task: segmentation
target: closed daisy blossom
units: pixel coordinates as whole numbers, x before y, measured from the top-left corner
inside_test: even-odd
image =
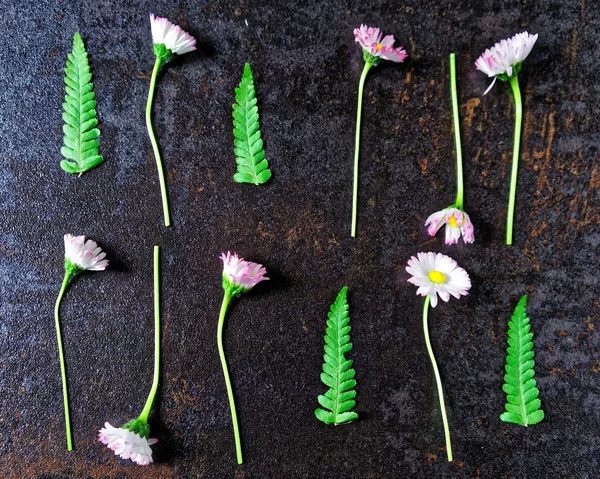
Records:
[[[435,236],[438,230],[445,225],[445,244],[450,245],[457,244],[461,235],[465,244],[470,244],[474,242],[474,230],[473,225],[467,213],[458,208],[450,207],[434,213],[427,218],[425,225],[428,229],[429,236]]]
[[[224,263],[223,274],[224,282],[228,282],[238,287],[239,292],[246,292],[252,289],[257,283],[270,279],[265,276],[266,272],[266,268],[260,264],[247,261],[240,257],[235,253],[228,252],[227,254],[223,253],[220,258]]]
[[[65,258],[80,270],[103,271],[108,265],[108,260],[104,259],[106,255],[95,241],[89,239],[86,241],[84,236],[74,236],[70,234],[64,235],[65,253]]]
[[[160,45],[164,45],[172,54],[181,55],[196,50],[196,41],[194,37],[185,31],[178,25],[173,24],[167,18],[156,17],[150,12],[150,18],[153,43]]]
[[[423,296],[429,295],[432,308],[437,305],[437,298],[438,294],[443,301],[448,302],[451,295],[458,299],[462,296],[467,295],[471,285],[470,279],[466,271],[457,265],[455,260],[445,255],[438,253],[429,252],[427,253],[418,253],[416,257],[411,257],[406,268],[407,272],[413,276],[407,280],[418,287],[417,294]]]
[[[493,86],[497,78],[505,80],[518,73],[521,64],[530,53],[538,37],[538,34],[532,35],[527,32],[523,32],[513,36],[509,39],[504,39],[497,43],[491,49],[486,49],[484,53],[479,57],[475,63],[476,68],[489,76],[495,78],[484,94],[486,94]]]
[[[117,455],[124,459],[129,459],[140,465],[147,465],[153,462],[152,455],[152,451],[149,446],[154,444],[159,441],[153,438],[151,439],[143,437],[136,433],[124,428],[116,428],[106,422],[104,428],[100,429],[98,437],[99,441],[105,445]]]

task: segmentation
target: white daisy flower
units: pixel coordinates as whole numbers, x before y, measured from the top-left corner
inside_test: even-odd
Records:
[[[70,234],[64,235],[65,253],[65,258],[80,270],[103,271],[108,265],[108,260],[104,259],[106,255],[95,241],[89,239],[85,242],[85,236],[74,236]]]
[[[495,78],[484,94],[490,91],[498,77],[505,80],[518,73],[521,64],[530,53],[538,37],[538,34],[532,35],[527,32],[523,32],[508,39],[504,39],[497,43],[490,49],[486,49],[484,53],[479,57],[475,63],[476,68],[489,76]]]
[[[456,207],[450,207],[429,215],[424,225],[428,228],[428,232],[430,236],[435,236],[438,230],[445,225],[445,245],[457,244],[461,235],[465,244],[474,243],[474,230],[473,225],[467,213]]]
[[[98,437],[100,442],[104,444],[118,456],[124,459],[129,459],[140,465],[147,465],[153,462],[152,455],[152,451],[149,446],[154,444],[159,441],[153,438],[151,439],[145,438],[125,428],[116,428],[106,422],[104,428],[100,429]]]
[[[443,301],[448,302],[451,295],[458,299],[462,296],[467,295],[471,286],[471,282],[467,272],[463,269],[451,258],[440,253],[427,252],[429,253],[418,253],[416,257],[411,257],[406,268],[407,272],[413,276],[407,280],[418,287],[417,294],[424,296],[430,295],[430,301],[432,308],[437,305],[438,294]]]
[[[196,39],[179,26],[172,23],[167,18],[156,17],[151,12],[150,17],[153,43],[159,45],[163,45],[169,50],[171,54],[180,55],[196,50]]]

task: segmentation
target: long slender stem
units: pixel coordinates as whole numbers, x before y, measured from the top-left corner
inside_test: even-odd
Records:
[[[236,411],[233,392],[231,382],[229,376],[228,369],[223,346],[223,330],[224,322],[228,305],[232,297],[231,293],[225,291],[223,300],[220,312],[217,336],[218,349],[226,384],[228,396],[232,418],[238,465],[243,463],[241,444]]]
[[[152,74],[148,97],[146,111],[146,120],[148,133],[151,141],[156,161],[159,178],[162,200],[165,226],[170,226],[170,218],[167,194],[163,168],[163,167],[157,141],[154,134],[151,119],[152,105],[157,75],[161,65],[162,61],[161,57],[157,57]]]
[[[59,309],[61,301],[68,284],[69,280],[72,275],[74,270],[66,267],[63,283],[55,305],[55,325],[56,329],[59,355],[61,373],[65,420],[66,430],[67,446],[69,451],[73,450],[72,441],[68,395],[65,360],[62,341],[60,325]]]
[[[140,418],[147,422],[158,387],[159,382],[160,360],[160,285],[159,262],[159,246],[155,244],[154,249],[154,314],[155,330],[154,365],[154,371],[152,387],[142,412]]]
[[[515,127],[511,176],[509,200],[507,218],[506,245],[512,245],[513,227],[516,194],[518,167],[519,158],[520,140],[522,120],[522,101],[517,74],[508,78],[514,95],[515,109]]]
[[[429,294],[425,299],[423,313],[423,322],[424,334],[427,348],[434,372],[436,380],[438,393],[443,421],[447,451],[447,455],[449,463],[453,460],[452,456],[452,452],[450,434],[446,412],[443,391],[441,380],[438,369],[431,345],[428,330],[428,311],[430,300]]]
[[[450,56],[450,66],[451,92],[453,116],[455,138],[456,160],[457,164],[456,168],[457,178],[457,194],[455,204],[456,207],[463,209],[464,190],[463,179],[462,152],[460,134],[459,109],[458,104],[456,78],[456,64],[455,55],[453,52]]]
[[[351,237],[356,237],[357,206],[358,196],[358,173],[360,137],[362,102],[363,92],[365,80],[368,72],[373,65],[371,62],[366,62],[360,79],[358,93],[357,117],[356,124],[355,146],[354,167],[353,190],[353,203],[352,216]]]

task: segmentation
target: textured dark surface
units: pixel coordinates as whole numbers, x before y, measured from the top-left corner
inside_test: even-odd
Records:
[[[569,1],[305,2],[283,6],[262,2],[106,2],[79,4],[65,0],[17,3],[1,0],[0,99],[0,472],[9,478],[386,477],[597,478],[600,418],[598,260],[599,155],[598,108],[600,13],[593,1]],[[96,89],[104,165],[76,179],[59,169],[64,65],[74,31],[80,31],[88,49]],[[450,253],[470,274],[474,283],[469,297],[438,306],[430,315],[432,340],[444,381],[456,462],[447,464],[437,396],[421,330],[422,301],[406,281],[405,264],[412,253],[429,250]],[[329,305],[343,284],[348,284],[360,420],[346,426],[324,426],[312,416],[324,386],[319,382],[324,324]],[[520,75],[525,111],[514,246],[503,245],[514,110],[509,86],[500,82],[483,98],[488,79],[473,68],[474,59],[495,41],[526,29],[540,36]],[[498,418],[503,411],[502,375],[507,320],[519,296],[530,293],[529,311],[536,336],[536,372],[546,420],[531,429],[503,423]],[[116,458],[95,437],[105,420],[118,425],[140,413],[152,378],[152,244],[162,245],[163,365],[159,394],[151,422],[156,464],[145,469]],[[225,341],[236,394],[246,463],[238,468],[215,335],[222,292],[220,252],[228,249],[267,266],[271,279],[235,304],[228,317]],[[168,175],[173,227],[164,229],[155,164],[143,119],[153,58],[148,11],[180,23],[199,39],[199,50],[169,64],[159,76],[153,119]],[[245,61],[250,61],[255,76],[265,150],[274,174],[263,188],[233,183],[231,104]],[[448,79],[448,53],[457,52],[465,166],[466,208],[475,223],[476,245],[445,247],[441,236],[428,238],[422,222],[429,214],[453,202],[455,180]],[[109,271],[78,276],[64,297],[62,319],[70,385],[75,451],[66,451],[53,307],[63,274],[63,233],[92,236],[110,255]],[[357,85],[363,62],[351,30],[364,21],[394,35],[411,55],[404,65],[383,64],[370,72],[365,88],[358,239],[350,239],[351,174]]]

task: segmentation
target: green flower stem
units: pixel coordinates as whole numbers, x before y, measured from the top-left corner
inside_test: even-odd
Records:
[[[164,174],[163,167],[157,141],[154,134],[151,119],[152,105],[157,75],[163,60],[161,57],[157,57],[152,74],[146,109],[146,120],[148,133],[151,141],[156,161],[159,178],[162,200],[165,226],[170,226],[170,218],[165,179]]]
[[[460,129],[459,112],[456,81],[456,66],[455,55],[453,52],[450,56],[450,64],[451,94],[454,126],[457,169],[457,194],[455,204],[456,207],[462,210],[463,208],[464,190],[463,177],[462,152],[460,134]]]
[[[243,463],[241,444],[234,398],[232,387],[229,376],[228,369],[223,346],[223,330],[224,322],[228,305],[233,295],[228,291],[225,292],[220,312],[217,335],[217,339],[219,354],[225,379],[230,407],[232,417],[238,465]]]
[[[61,333],[59,311],[61,301],[70,279],[76,269],[72,267],[66,267],[64,279],[55,306],[55,322],[57,337],[62,383],[63,396],[67,443],[68,450],[73,451],[72,441],[68,394],[66,372],[66,368],[63,347]]]
[[[516,192],[519,156],[520,140],[522,120],[522,100],[517,76],[516,74],[508,78],[514,95],[515,107],[515,127],[513,151],[513,158],[511,174],[510,191],[507,218],[506,245],[512,245],[513,226]]]
[[[153,381],[150,393],[148,397],[143,410],[139,417],[143,421],[147,422],[158,387],[159,382],[160,360],[160,286],[159,263],[159,246],[155,244],[154,249],[154,316],[155,328],[154,369]]]
[[[453,461],[452,452],[450,434],[446,412],[442,384],[437,365],[431,345],[428,330],[428,310],[430,302],[430,297],[428,294],[425,299],[423,313],[423,322],[424,334],[427,348],[434,372],[436,380],[444,428],[447,450],[447,455],[449,463]]]
[[[368,72],[374,63],[366,62],[360,79],[358,93],[357,119],[356,122],[355,150],[354,163],[353,199],[351,237],[355,237],[356,235],[357,208],[358,194],[358,170],[359,156],[360,134],[362,103],[364,84]]]

